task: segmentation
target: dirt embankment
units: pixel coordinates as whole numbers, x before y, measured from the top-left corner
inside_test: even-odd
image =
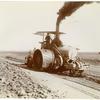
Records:
[[[26,73],[20,68],[10,64],[9,63],[4,61],[0,59],[0,97],[4,98],[8,98],[6,97],[11,98],[60,98],[55,94],[57,93],[55,93],[46,87],[37,82],[37,81],[29,76],[28,73]]]

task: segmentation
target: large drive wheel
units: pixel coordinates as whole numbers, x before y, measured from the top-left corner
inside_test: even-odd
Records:
[[[34,64],[34,68],[37,70],[42,70],[42,66],[43,62],[42,54],[40,50],[36,50],[34,53],[33,58]]]

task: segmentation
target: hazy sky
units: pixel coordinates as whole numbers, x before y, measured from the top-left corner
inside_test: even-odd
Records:
[[[0,2],[0,50],[14,50],[18,51],[27,50],[33,49],[33,48],[38,46],[38,43],[42,37],[33,35],[32,33],[39,31],[51,30],[55,30],[56,21],[57,15],[58,10],[62,7],[64,2],[59,1],[49,2],[51,1],[43,2],[44,1],[40,2],[41,1],[35,2],[27,2],[24,1],[20,2],[12,2],[8,1],[10,2]],[[100,51],[100,44],[99,46],[100,40],[100,4],[94,3],[93,4],[85,5],[76,11],[72,16],[68,17],[67,16],[65,20],[63,20],[60,26],[60,31],[67,33],[61,37],[64,43],[64,45],[69,45],[80,48],[80,51]]]

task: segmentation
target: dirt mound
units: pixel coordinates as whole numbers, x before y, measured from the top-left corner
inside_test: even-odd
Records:
[[[33,80],[28,74],[23,71],[23,69],[10,64],[7,62],[0,60],[0,97],[5,98],[59,98],[56,94],[46,87],[41,85],[41,84],[38,83]]]

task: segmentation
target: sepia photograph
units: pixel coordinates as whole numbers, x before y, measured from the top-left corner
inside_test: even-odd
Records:
[[[0,98],[14,98],[21,99],[19,98],[28,99],[100,99],[100,44],[99,46],[100,40],[100,1],[70,1],[64,0],[60,1],[60,0],[31,1],[27,1],[21,0],[23,1],[0,1]]]

